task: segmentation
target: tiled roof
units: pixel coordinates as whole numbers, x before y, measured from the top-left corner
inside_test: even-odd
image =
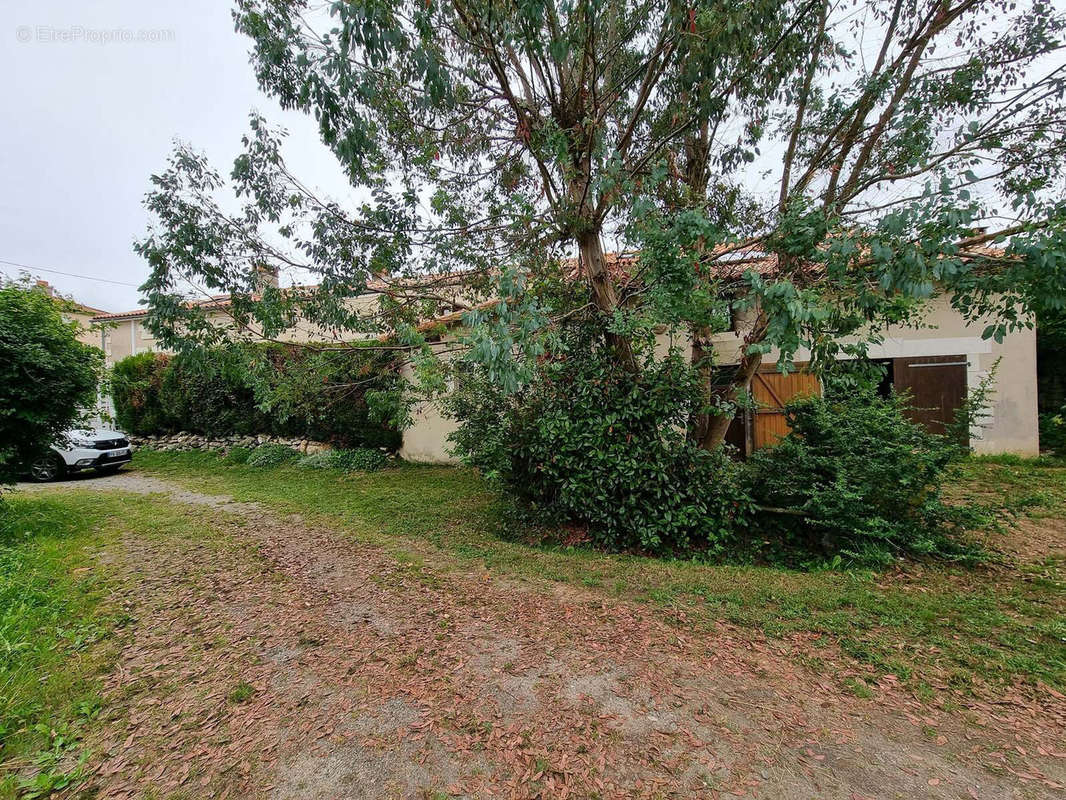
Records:
[[[111,320],[119,320],[134,319],[148,315],[148,309],[141,308],[127,311],[111,313],[101,313],[93,317],[93,321],[101,322]],[[206,299],[188,302],[188,306],[208,309],[215,308],[226,308],[230,303],[231,294],[219,294]],[[367,282],[367,288],[376,292],[384,292],[392,285],[409,282],[413,279],[398,280],[390,283],[380,279],[374,279]],[[313,291],[319,288],[319,284],[307,284],[305,285],[294,285],[281,290],[285,292]],[[448,279],[463,277],[457,274],[431,275],[433,284],[446,285]],[[252,294],[252,299],[258,299],[260,295]]]
[[[749,269],[764,277],[771,277],[777,270],[777,256],[760,250],[754,245],[735,244],[716,246],[710,268],[718,278],[739,280]],[[640,255],[633,253],[605,252],[607,269],[613,279],[624,286],[637,275]],[[147,309],[137,309],[125,312],[106,313],[93,317],[93,321],[121,320],[138,318],[147,315]],[[464,311],[459,311],[428,320],[419,325],[420,332],[439,325],[450,325],[460,320]],[[230,295],[215,295],[208,299],[193,302],[189,305],[205,308],[226,308],[230,303]],[[1003,255],[1003,249],[984,246],[971,246],[964,249],[963,254],[996,257]],[[561,262],[566,275],[572,279],[579,277],[580,258],[566,258]],[[388,288],[390,283],[377,279],[367,283],[368,289],[380,292]],[[446,275],[431,276],[435,282],[453,278],[462,281],[461,273],[450,273]],[[289,291],[318,289],[317,285],[289,286]],[[489,307],[497,302],[494,298],[475,307],[481,309]],[[402,279],[396,282],[401,284],[406,281]]]

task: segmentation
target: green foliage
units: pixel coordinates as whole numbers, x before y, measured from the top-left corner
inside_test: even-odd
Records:
[[[388,422],[393,416],[388,408],[371,408],[368,395],[388,393],[400,384],[396,360],[391,353],[361,348],[357,345],[337,350],[319,350],[274,345],[247,348],[243,351],[248,383],[253,389],[260,408],[270,417],[276,433],[332,442],[342,448],[361,447],[397,449],[401,442],[400,433]]]
[[[156,400],[165,407],[172,429],[212,436],[233,434],[244,435],[268,431],[271,427],[270,419],[257,407],[255,392],[245,379],[240,358],[233,349],[219,348],[208,352],[193,351],[176,355],[165,365]]]
[[[311,454],[299,459],[298,466],[313,469],[336,469],[349,472],[356,471],[370,472],[378,470],[385,466],[387,462],[386,454],[378,450],[367,448],[357,448],[348,450],[329,450]]]
[[[241,447],[233,447],[223,456],[222,460],[228,464],[246,464],[253,451],[253,448]]]
[[[737,481],[738,467],[722,452],[705,452],[684,437],[687,417],[698,403],[698,386],[693,372],[676,353],[660,361],[648,361],[637,376],[621,368],[606,350],[579,339],[573,348],[545,360],[535,380],[505,404],[489,381],[465,374],[466,385],[449,404],[449,413],[461,423],[452,440],[460,457],[498,479],[538,517],[587,525],[592,543],[610,549],[680,554],[722,550],[742,521],[747,503]]]
[[[43,452],[58,435],[72,426],[82,412],[94,402],[103,355],[99,350],[78,341],[76,324],[65,322],[55,301],[42,292],[12,285],[0,288],[0,484],[12,482],[18,475],[22,464]]]
[[[253,450],[245,462],[250,467],[270,468],[279,466],[294,461],[299,457],[299,452],[290,447],[279,444],[263,444]]]
[[[342,446],[356,446],[398,448],[402,438],[396,429],[373,415],[367,401],[368,391],[392,388],[399,379],[390,355],[354,349],[319,353],[281,346],[234,345],[206,350],[191,350],[173,357],[149,352],[126,358],[115,365],[112,381],[117,420],[124,430],[142,435],[186,431],[211,436],[265,434],[330,441]]]
[[[758,451],[747,462],[747,482],[753,498],[769,511],[761,519],[760,535],[782,549],[787,557],[803,559],[813,555],[853,563],[883,564],[904,555],[973,556],[973,551],[950,534],[982,519],[973,508],[950,508],[941,501],[941,489],[947,478],[949,464],[960,456],[961,449],[951,437],[934,435],[905,417],[905,400],[893,395],[883,399],[867,386],[840,391],[829,386],[825,397],[806,398],[789,404],[785,411],[792,432],[775,446]]]
[[[116,422],[122,431],[139,435],[147,435],[174,432],[176,421],[163,396],[163,379],[171,358],[164,354],[146,352],[125,358],[115,364],[111,374],[111,390],[116,413]]]
[[[1048,451],[1056,455],[1066,454],[1066,417],[1062,412],[1055,414],[1042,412],[1039,416],[1039,437],[1041,450]]]

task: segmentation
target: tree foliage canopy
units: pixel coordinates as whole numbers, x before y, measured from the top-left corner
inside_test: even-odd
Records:
[[[227,182],[190,147],[178,147],[147,199],[157,223],[137,247],[153,268],[147,290],[155,332],[170,344],[216,340],[224,334],[179,292],[187,282],[230,297],[235,324],[272,339],[302,319],[339,337],[389,334],[426,362],[433,352],[418,321],[446,312],[465,311],[467,352],[507,386],[517,386],[561,318],[574,313],[526,290],[529,275],[558,268],[560,255],[578,254],[576,274],[588,286],[582,309],[599,321],[606,342],[627,370],[641,369],[633,338],[657,324],[684,331],[694,340],[690,361],[705,386],[691,432],[709,447],[720,441],[727,410],[767,352],[777,347],[785,362],[806,349],[815,365],[839,356],[843,334],[860,334],[856,352],[887,323],[911,320],[922,301],[941,291],[991,338],[1026,324],[1036,301],[1061,305],[1066,295],[1064,204],[1063,15],[1044,0],[862,0],[848,4],[817,0],[693,0],[687,3],[614,0],[393,0],[331,4],[325,16],[305,0],[239,0],[234,16],[238,30],[249,36],[258,83],[285,106],[311,113],[362,201],[355,209],[318,196],[289,171],[281,155],[282,135],[256,116]],[[735,376],[724,386],[710,383],[711,339],[738,309],[747,312]],[[264,268],[315,276],[313,287],[283,292],[260,281]],[[620,276],[604,254],[608,240],[641,253],[633,269]]]

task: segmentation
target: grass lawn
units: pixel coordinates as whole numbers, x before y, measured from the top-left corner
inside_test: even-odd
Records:
[[[113,649],[106,643],[122,620],[106,602],[106,582],[98,571],[90,569],[94,549],[106,538],[107,513],[87,499],[34,498],[10,498],[0,510],[0,750],[7,775],[0,779],[0,797],[14,796],[21,782],[13,772],[34,762],[42,771],[33,787],[25,787],[31,797],[64,787],[79,774],[79,740],[82,727],[99,712],[98,678],[109,666]]]
[[[905,565],[889,571],[800,571],[754,566],[713,566],[601,553],[571,548],[529,546],[500,536],[497,498],[475,473],[462,468],[407,466],[370,474],[350,474],[285,466],[265,470],[226,463],[213,453],[169,454],[140,452],[136,468],[203,492],[225,494],[340,529],[357,538],[383,546],[399,559],[428,571],[484,570],[501,577],[556,581],[658,606],[677,625],[705,626],[723,620],[772,637],[817,633],[802,657],[817,669],[822,647],[837,647],[875,674],[895,674],[922,699],[933,699],[942,689],[995,693],[1017,683],[1066,689],[1066,597],[1062,574],[1066,519],[1066,468],[1055,462],[976,458],[963,466],[953,493],[1004,508],[1004,530],[989,535],[989,546],[1009,553],[975,569],[942,563]],[[862,682],[849,681],[850,690],[864,696],[869,690]],[[1030,535],[1040,548],[1021,540]]]
[[[125,537],[162,542],[172,549],[191,542],[216,551],[244,545],[211,526],[218,516],[148,496],[78,492],[76,484],[59,485],[57,493],[6,496],[0,508],[0,799],[47,797],[51,792],[78,785],[85,776],[84,762],[91,754],[82,741],[96,726],[123,718],[125,707],[103,702],[104,680],[119,659],[127,631],[138,621],[130,615],[127,596],[136,593],[139,577],[132,578],[117,567],[126,549]],[[193,582],[198,577],[194,569],[186,577]]]

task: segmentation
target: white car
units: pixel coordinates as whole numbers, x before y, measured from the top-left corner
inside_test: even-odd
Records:
[[[49,451],[29,465],[29,475],[34,481],[43,482],[55,480],[66,474],[87,469],[94,469],[102,473],[113,473],[132,460],[132,449],[126,435],[120,432],[104,429],[76,429],[65,432]]]

